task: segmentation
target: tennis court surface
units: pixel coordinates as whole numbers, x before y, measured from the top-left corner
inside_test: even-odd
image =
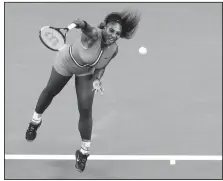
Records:
[[[5,155],[5,179],[12,179],[222,179],[222,174],[222,13],[222,3],[94,3],[5,3]],[[43,116],[43,124],[39,130],[37,139],[32,143],[25,141],[25,133],[34,110],[38,97],[48,80],[55,54],[42,45],[38,36],[38,31],[42,26],[49,25],[61,27],[67,25],[76,18],[81,18],[95,26],[103,20],[107,13],[121,10],[126,7],[133,7],[139,9],[142,14],[142,19],[136,35],[132,40],[119,40],[119,55],[110,63],[102,80],[105,90],[104,96],[97,94],[94,99],[93,114],[94,120],[91,153],[86,170],[82,173],[76,172],[74,164],[74,155],[76,150],[80,148],[80,136],[78,130],[78,114],[74,78],[70,81],[64,89],[54,100]],[[68,35],[68,43],[72,43],[81,33],[77,30],[73,30]],[[145,56],[139,55],[138,50],[139,46],[145,46],[148,52]]]

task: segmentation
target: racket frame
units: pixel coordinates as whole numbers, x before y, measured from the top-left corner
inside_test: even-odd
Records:
[[[50,26],[45,26],[40,29],[39,33],[39,37],[42,43],[49,49],[53,51],[58,51],[61,49],[54,49],[47,45],[42,38],[41,33],[43,28],[47,28],[45,27],[53,29],[60,33],[62,35],[64,42],[64,46],[66,43],[66,35],[68,31],[78,26],[74,23],[72,23],[65,28],[58,28]],[[65,34],[62,33],[61,30],[65,30]]]
[[[67,28],[57,28],[50,26],[45,26],[41,28],[39,32],[39,37],[42,43],[49,49],[53,51],[59,51],[59,49],[56,49],[52,48],[46,44],[42,38],[41,33],[43,28],[50,28],[55,30],[63,37],[64,43],[65,45],[66,43],[66,35],[69,29]],[[66,30],[65,34],[64,34],[59,30]]]

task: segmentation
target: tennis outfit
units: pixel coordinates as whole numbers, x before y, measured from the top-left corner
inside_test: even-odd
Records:
[[[70,45],[66,44],[64,48],[57,53],[55,61],[53,66],[58,73],[64,76],[71,76],[74,74],[77,76],[84,76],[88,75],[93,74],[95,69],[100,69],[105,67],[111,59],[115,52],[117,48],[117,44],[115,43],[107,47],[102,49],[101,47],[102,35],[102,30],[98,28],[98,38],[91,47],[85,47],[83,46],[81,41],[81,37],[77,39],[77,40],[74,44]]]

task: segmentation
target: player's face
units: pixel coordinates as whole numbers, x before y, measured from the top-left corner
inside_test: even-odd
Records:
[[[122,28],[120,24],[118,23],[110,22],[112,23],[108,23],[106,27],[104,28],[103,35],[104,40],[107,45],[108,43],[108,45],[113,43],[119,39],[121,34]]]

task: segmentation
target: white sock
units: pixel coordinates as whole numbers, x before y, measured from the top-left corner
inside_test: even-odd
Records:
[[[82,154],[89,154],[90,152],[90,147],[91,141],[89,140],[82,140],[81,147],[80,151],[81,151]]]
[[[42,118],[41,119],[42,114],[39,114],[35,112],[34,113],[32,118],[32,122],[38,124],[41,122]]]

